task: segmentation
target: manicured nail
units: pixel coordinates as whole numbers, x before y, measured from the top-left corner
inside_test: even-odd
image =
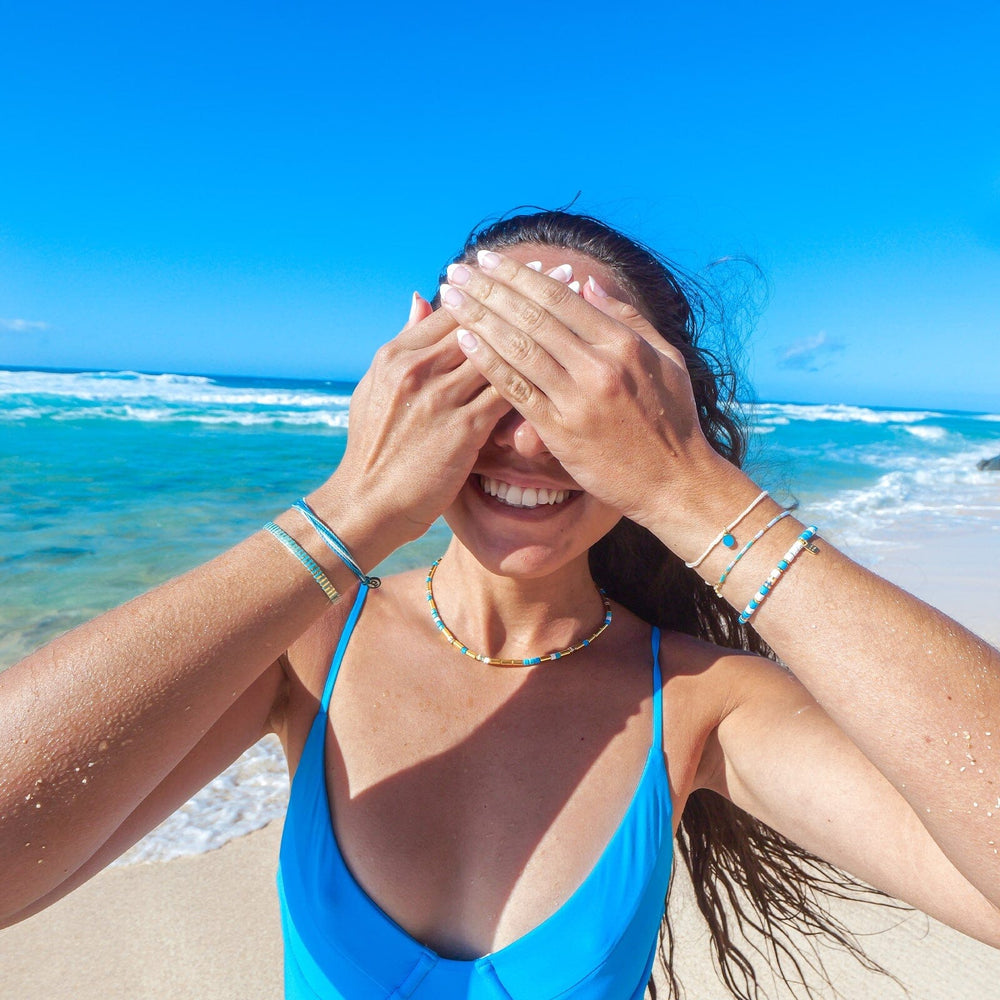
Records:
[[[593,276],[589,276],[587,282],[589,287],[594,294],[602,298],[607,298],[608,294],[597,282]]]
[[[492,270],[499,266],[501,259],[499,255],[491,251],[484,250],[480,250],[476,252],[479,265],[483,270]]]
[[[460,306],[464,300],[464,295],[458,290],[447,284],[442,284],[439,291],[442,302],[450,306],[455,307]]]
[[[542,261],[532,261],[525,264],[525,266],[537,272],[540,272],[542,268]]]
[[[458,328],[455,332],[459,345],[464,351],[469,352],[475,351],[479,345],[478,339],[469,330],[462,328]]]
[[[448,266],[447,271],[448,279],[451,284],[460,286],[466,284],[471,276],[471,273],[467,267],[460,263],[454,263]]]
[[[581,286],[579,281],[574,280],[568,284],[569,289],[578,294],[579,294],[581,290]]]
[[[415,323],[418,312],[419,295],[415,290],[411,298],[411,303],[408,321],[409,324]]]
[[[566,264],[562,264],[557,267],[547,272],[549,276],[560,282],[567,283],[572,279],[573,275],[572,265]]]

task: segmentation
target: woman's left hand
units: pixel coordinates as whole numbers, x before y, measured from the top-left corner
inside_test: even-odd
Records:
[[[641,524],[662,523],[664,504],[676,507],[679,499],[694,501],[706,486],[705,477],[727,465],[713,450],[700,429],[689,376],[681,353],[667,342],[633,306],[608,296],[591,278],[578,295],[566,284],[495,252],[480,252],[478,268],[453,264],[441,295],[442,306],[459,322],[458,342],[472,363],[535,429],[550,452],[584,490]]]

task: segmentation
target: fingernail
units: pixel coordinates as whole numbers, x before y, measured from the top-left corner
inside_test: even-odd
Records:
[[[462,328],[458,328],[455,332],[459,345],[464,351],[471,352],[477,349],[479,345],[478,339],[469,330]]]
[[[417,314],[419,298],[418,294],[415,290],[411,298],[411,303],[408,321],[411,324],[415,322]]]
[[[589,276],[587,282],[590,289],[596,295],[603,298],[607,298],[608,294],[596,281],[593,276]]]
[[[566,264],[562,264],[557,267],[547,272],[549,276],[560,282],[567,283],[572,279],[573,275],[572,265]]]
[[[540,272],[542,268],[542,261],[530,261],[525,266],[537,272]]]
[[[575,280],[568,284],[569,289],[578,294],[579,294],[581,290],[581,286],[579,281]]]
[[[462,264],[458,263],[454,263],[448,266],[447,271],[448,278],[450,283],[456,285],[465,285],[468,281],[471,275],[469,269]]]
[[[463,293],[447,284],[440,285],[440,296],[442,301],[449,306],[456,307],[461,305],[464,299]]]
[[[483,270],[492,270],[499,266],[501,259],[499,255],[491,251],[484,250],[480,250],[476,252],[479,265]]]

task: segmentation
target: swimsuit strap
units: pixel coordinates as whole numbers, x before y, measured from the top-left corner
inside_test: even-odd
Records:
[[[662,752],[663,727],[662,722],[662,683],[661,670],[659,662],[659,655],[661,632],[657,626],[652,629],[651,641],[653,665],[653,745]]]
[[[364,604],[369,588],[362,584],[359,588],[358,593],[342,632],[333,657],[326,681],[320,705],[320,712],[325,715],[328,711],[333,689],[342,661],[343,656],[351,637],[353,631]]]

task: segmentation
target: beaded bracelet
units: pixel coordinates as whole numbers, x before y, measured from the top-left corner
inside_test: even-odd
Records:
[[[719,579],[713,586],[715,593],[720,597],[722,587],[731,571],[755,543],[769,530],[785,517],[790,515],[793,511],[785,509],[773,518],[750,539],[740,550],[730,563],[726,566]]]
[[[381,587],[381,579],[376,576],[366,575],[350,553],[346,546],[332,530],[317,516],[304,499],[300,499],[293,503],[292,508],[300,513],[318,533],[324,542],[347,566],[363,585],[375,589]]]
[[[263,527],[284,546],[310,573],[322,589],[331,602],[336,602],[340,596],[338,592],[319,566],[297,542],[274,522],[269,522]]]
[[[816,547],[809,544],[818,529],[812,524],[804,530],[778,563],[778,564],[761,586],[755,597],[751,599],[739,617],[738,622],[745,624],[751,619],[785,571],[804,549],[808,548],[814,554],[819,551]]]
[[[770,494],[765,489],[734,520],[723,529],[709,545],[699,558],[691,562],[685,562],[686,568],[696,568],[704,561],[717,545],[721,542],[728,548],[734,548],[736,544],[735,538],[731,535],[731,531],[762,501]]]

